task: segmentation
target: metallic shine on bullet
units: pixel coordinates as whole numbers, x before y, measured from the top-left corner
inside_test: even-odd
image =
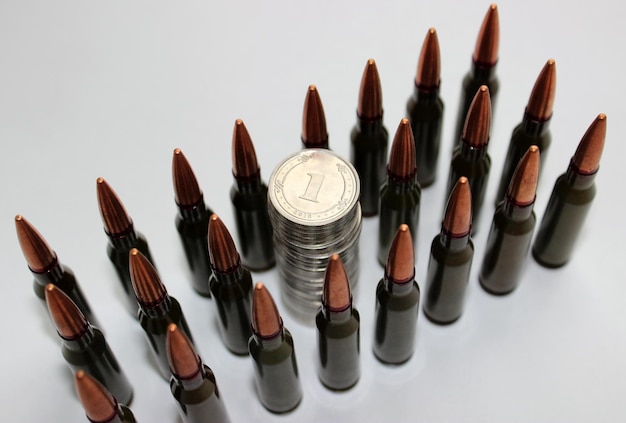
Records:
[[[139,307],[138,318],[156,362],[161,375],[168,381],[170,377],[170,372],[166,349],[166,337],[168,324],[175,323],[186,334],[188,338],[193,339],[180,305],[176,299],[168,294],[166,289],[161,281],[157,272],[148,260],[136,249],[131,249],[129,258],[131,279]]]
[[[53,322],[62,341],[62,355],[74,373],[81,369],[98,380],[116,399],[125,404],[129,405],[133,395],[133,390],[125,374],[118,363],[101,331],[91,325],[71,299],[53,284],[48,284],[45,288],[46,302]]]
[[[283,326],[283,322],[272,297],[263,283],[259,282],[255,285],[252,306],[252,335],[249,341],[249,350],[254,366],[255,382],[260,401],[265,408],[274,413],[283,413],[291,411],[298,406],[302,398],[302,389],[298,371],[293,339],[288,330]]]
[[[487,151],[491,119],[491,107],[489,91],[487,87],[483,85],[476,93],[466,118],[460,145],[455,148],[452,157],[446,193],[450,194],[461,175],[468,178],[471,191],[473,222],[472,233],[477,231],[480,213],[484,201],[491,164],[491,160]]]
[[[556,65],[554,59],[549,59],[541,71],[535,83],[525,110],[522,122],[513,130],[506,157],[496,197],[496,205],[504,198],[508,185],[512,178],[517,165],[530,146],[534,144],[538,147],[542,157],[541,166],[543,167],[551,141],[551,134],[549,130],[549,126],[552,115],[556,86]]]
[[[85,410],[86,416],[90,422],[97,423],[135,423],[136,421],[132,411],[125,405],[118,402],[103,385],[87,373],[82,370],[78,370],[75,374],[75,386],[79,399]]]
[[[491,4],[483,20],[477,40],[472,58],[472,65],[470,70],[463,80],[462,89],[462,95],[458,111],[456,128],[453,140],[453,145],[457,146],[460,142],[466,116],[469,110],[472,101],[476,92],[482,85],[486,85],[489,89],[493,108],[495,109],[496,100],[499,87],[499,81],[496,74],[496,66],[498,61],[499,39],[499,18],[497,4]]]
[[[389,254],[389,250],[397,229],[402,224],[408,224],[415,247],[418,229],[421,189],[417,179],[417,172],[415,160],[415,145],[409,120],[405,118],[400,122],[393,141],[387,169],[387,178],[380,190],[380,215],[378,239],[378,259],[380,264],[385,266]]]
[[[532,236],[536,221],[535,214],[533,210],[540,167],[540,154],[538,146],[532,145],[522,158],[511,180],[505,197],[496,209],[487,241],[484,258],[479,275],[480,284],[487,292],[497,295],[503,295],[512,292],[518,285],[526,260],[531,243]]]
[[[415,280],[414,253],[413,243],[409,228],[405,223],[399,227],[393,240],[383,278],[379,282],[376,291],[376,307],[374,319],[375,329],[373,349],[374,354],[381,362],[389,364],[401,364],[409,360],[413,354],[415,347],[415,339],[420,297],[420,290]]]
[[[29,269],[34,277],[33,286],[35,294],[45,303],[45,287],[48,283],[52,283],[60,289],[71,299],[90,322],[96,327],[100,326],[71,269],[60,262],[57,257],[56,253],[32,224],[21,215],[16,215],[15,220],[16,230],[19,243],[28,265]]]
[[[203,195],[193,171],[189,163],[179,147],[173,151],[172,170],[175,199],[178,210],[176,218],[176,225],[192,275],[191,284],[194,290],[199,294],[210,298],[209,279],[211,272],[207,239],[209,219],[213,213],[205,204]]]
[[[261,178],[260,169],[253,144],[249,134],[242,120],[237,118],[234,127],[232,141],[233,176],[235,180],[230,192],[230,197],[236,224],[243,265],[250,270],[257,271],[267,270],[275,265],[274,249],[272,241],[273,231],[268,212],[267,193],[267,187]]]
[[[594,180],[598,170],[606,135],[606,114],[599,114],[582,138],[566,172],[557,179],[533,244],[532,253],[536,261],[544,267],[555,268],[565,265],[571,257],[579,234],[596,193],[596,188]]]
[[[226,347],[234,354],[244,355],[248,353],[248,341],[251,335],[250,318],[250,313],[252,297],[252,280],[250,272],[241,264],[240,256],[236,248],[231,236],[226,227],[217,215],[213,214],[210,219],[208,238],[211,264],[213,272],[210,281],[210,287],[218,313],[218,325],[221,337]]]
[[[129,253],[132,248],[137,248],[149,261],[153,262],[146,239],[139,232],[135,231],[132,219],[128,214],[118,196],[103,178],[99,177],[97,181],[97,195],[99,208],[103,223],[105,232],[109,240],[107,247],[107,253],[116,271],[127,300],[127,307],[132,316],[137,316],[138,306],[132,286],[129,270]]]
[[[442,224],[441,232],[432,241],[426,281],[426,294],[423,310],[427,318],[436,324],[449,324],[454,322],[462,315],[465,299],[465,295],[470,273],[474,250],[471,238],[472,214],[471,208],[472,200],[471,196],[470,183],[466,177],[460,177],[449,198]]]
[[[388,133],[383,124],[382,89],[379,75],[374,59],[369,59],[362,75],[357,112],[357,122],[351,131],[350,160],[359,175],[360,183],[360,195],[359,200],[363,216],[368,217],[378,214],[380,197],[379,196],[380,187],[385,178],[388,146]]]
[[[414,92],[407,104],[407,113],[414,136],[417,171],[417,179],[422,189],[435,183],[440,144],[443,119],[444,105],[439,95],[440,85],[440,52],[437,34],[435,28],[430,28],[423,43],[418,64],[417,72],[414,82]]]
[[[322,299],[322,306],[316,317],[318,348],[318,374],[323,385],[332,390],[347,390],[356,384],[360,376],[360,319],[358,311],[353,307],[349,281],[344,267],[339,255],[334,254],[329,259],[325,275]]]
[[[189,339],[181,329],[172,322],[167,329],[166,344],[167,356],[171,372],[170,387],[172,395],[177,401],[180,415],[184,423],[228,423],[230,420],[216,382],[213,371],[203,363]]]

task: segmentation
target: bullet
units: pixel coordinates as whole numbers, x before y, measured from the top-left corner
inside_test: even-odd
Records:
[[[332,390],[347,390],[356,384],[360,376],[360,317],[358,311],[353,306],[350,286],[346,272],[339,255],[333,254],[329,259],[325,275],[322,298],[322,305],[316,317],[319,358],[318,363],[318,374],[323,385]]]
[[[62,340],[62,355],[74,373],[81,370],[98,380],[114,397],[124,404],[130,405],[133,394],[132,388],[125,374],[122,370],[101,331],[90,324],[86,318],[70,298],[53,284],[47,284],[45,288],[46,301],[51,318],[56,327],[58,333]]]
[[[487,241],[485,253],[479,276],[480,284],[487,292],[497,295],[503,295],[512,292],[518,285],[531,244],[531,240],[536,221],[535,214],[533,210],[540,167],[540,154],[538,146],[532,145],[522,158],[511,180],[504,200],[497,206]]]
[[[325,115],[322,103],[316,86],[312,84],[308,88],[303,111],[303,119],[301,140],[304,148],[320,148],[329,149]]]
[[[532,250],[533,256],[538,263],[546,267],[555,268],[565,265],[572,256],[575,244],[596,193],[595,179],[603,149],[606,135],[606,114],[599,114],[582,138],[566,172],[557,179],[536,236]]]
[[[495,106],[499,85],[499,81],[496,74],[496,66],[498,61],[499,39],[499,18],[497,4],[491,4],[483,20],[477,40],[472,58],[472,63],[470,71],[466,75],[463,80],[462,87],[462,95],[459,108],[455,133],[453,141],[455,146],[460,144],[461,135],[464,127],[464,123],[472,101],[477,90],[483,85],[487,86],[491,95],[492,106],[495,110]]]
[[[21,215],[15,215],[15,223],[18,240],[29,269],[34,277],[33,286],[35,294],[45,303],[45,287],[48,283],[52,283],[65,293],[77,306],[90,322],[96,326],[100,326],[89,304],[78,283],[72,270],[59,261],[56,253],[32,224]]]
[[[191,333],[179,303],[175,298],[169,295],[157,272],[145,256],[136,249],[132,249],[129,254],[129,262],[131,279],[137,302],[139,306],[138,319],[147,339],[150,350],[153,354],[161,375],[168,381],[170,377],[170,372],[166,349],[166,337],[168,325],[174,322],[192,340]]]
[[[379,75],[374,59],[369,59],[362,75],[357,112],[357,122],[351,131],[350,159],[359,176],[361,190],[359,200],[363,216],[368,217],[378,214],[379,206],[379,195],[380,187],[385,178],[388,146],[388,133],[383,124],[382,89]]]
[[[415,246],[417,235],[419,216],[421,188],[417,180],[417,171],[415,161],[415,146],[412,132],[408,119],[404,118],[400,122],[391,147],[386,179],[380,190],[380,214],[378,244],[378,259],[381,265],[385,266],[393,238],[398,227],[402,224],[407,224],[411,233],[412,238]]]
[[[210,288],[214,298],[218,313],[218,325],[221,337],[226,347],[234,354],[243,355],[248,354],[248,340],[251,334],[250,322],[250,311],[252,296],[252,280],[250,272],[241,264],[240,256],[229,232],[219,217],[214,213],[210,219],[208,237],[211,264],[213,273],[210,279]]]
[[[126,405],[120,404],[103,385],[82,370],[78,370],[75,375],[75,386],[80,401],[84,408],[89,421],[95,423],[135,423],[136,421],[132,412]]]
[[[423,189],[434,183],[436,178],[443,118],[444,106],[439,94],[440,86],[440,52],[438,38],[435,28],[430,28],[424,40],[419,58],[416,76],[414,82],[414,91],[407,103],[407,113],[413,133],[415,148],[417,171],[417,179]]]
[[[241,252],[241,258],[244,266],[253,271],[260,271],[269,269],[275,265],[274,250],[272,240],[273,232],[268,212],[267,195],[267,186],[262,180],[253,143],[242,119],[236,119],[234,127],[232,141],[232,154],[234,183],[230,191],[230,195]]]
[[[473,222],[472,232],[476,233],[480,213],[484,200],[491,164],[491,160],[487,152],[491,117],[491,106],[489,92],[487,86],[481,86],[475,96],[467,115],[460,145],[455,148],[452,158],[448,182],[447,193],[451,193],[453,188],[460,177],[464,176],[468,178],[471,191]]]
[[[517,165],[529,147],[536,144],[541,154],[541,166],[543,167],[551,141],[551,134],[549,130],[550,121],[552,116],[556,85],[556,65],[554,59],[549,59],[538,76],[530,96],[522,121],[513,131],[509,145],[496,197],[496,205],[504,198],[508,185],[511,180]]]
[[[186,258],[192,274],[191,284],[193,289],[199,294],[206,297],[211,297],[208,281],[211,273],[207,239],[209,219],[213,211],[205,205],[202,191],[199,186],[192,168],[180,148],[176,148],[173,153],[172,170],[175,199],[178,210],[175,223],[182,243]]]
[[[297,407],[302,398],[302,390],[299,377],[293,339],[288,330],[283,326],[283,322],[272,297],[263,283],[259,282],[255,285],[252,306],[252,335],[249,341],[249,350],[253,363],[257,393],[263,406],[273,413],[284,413],[292,410]]]
[[[392,243],[383,278],[379,281],[376,291],[376,304],[374,320],[375,328],[373,351],[378,360],[387,364],[401,364],[409,360],[414,352],[417,321],[420,297],[420,290],[415,280],[414,255],[413,243],[409,228],[406,224],[401,224],[398,229]]]
[[[439,324],[449,324],[454,322],[462,315],[467,285],[470,273],[474,250],[471,238],[472,216],[472,194],[468,178],[460,177],[449,197],[440,233],[432,241],[426,281],[426,297],[423,309],[426,316],[433,322]]]
[[[172,394],[177,401],[180,415],[184,423],[228,423],[230,420],[213,372],[208,366],[203,363],[190,340],[176,324],[172,323],[167,328],[166,346],[168,360],[171,371],[170,388]]]
[[[143,235],[134,229],[133,221],[125,209],[120,199],[107,182],[100,176],[97,180],[97,190],[98,204],[104,227],[105,232],[109,240],[107,247],[107,254],[115,269],[127,300],[127,307],[132,316],[137,316],[138,306],[132,286],[129,270],[129,253],[132,248],[137,248],[149,261],[153,262],[147,242]]]

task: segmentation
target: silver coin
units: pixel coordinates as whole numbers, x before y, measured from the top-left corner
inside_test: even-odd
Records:
[[[272,174],[268,184],[268,197],[276,212],[293,223],[305,226],[316,226],[325,225],[340,219],[352,210],[358,201],[360,188],[357,173],[351,164],[328,149],[305,149],[289,157],[279,164]]]

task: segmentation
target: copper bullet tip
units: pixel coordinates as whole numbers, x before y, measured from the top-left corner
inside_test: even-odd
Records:
[[[180,207],[191,208],[198,206],[203,199],[203,195],[198,183],[197,179],[188,161],[180,148],[176,148],[173,153],[172,166],[172,173],[175,197],[175,201]]]
[[[556,64],[554,59],[549,59],[541,70],[533,87],[526,110],[526,113],[536,120],[541,122],[549,119],[552,115],[556,86]]]
[[[23,253],[29,267],[33,272],[40,273],[44,273],[52,268],[57,262],[57,258],[56,254],[51,248],[43,237],[34,227],[30,222],[20,215],[15,215],[15,223],[18,240]]]
[[[598,169],[604,146],[606,134],[606,115],[602,113],[596,117],[583,136],[572,159],[573,164],[575,165],[579,174],[594,174]]]
[[[231,235],[221,219],[214,213],[210,218],[208,232],[208,238],[210,262],[214,269],[223,273],[229,272],[240,266],[240,256],[237,250]]]
[[[437,33],[435,28],[430,28],[424,40],[419,58],[415,82],[416,86],[423,91],[431,91],[437,89],[440,84],[440,50]]]
[[[539,149],[536,145],[532,145],[526,152],[518,164],[508,187],[507,196],[513,203],[521,207],[525,207],[534,203],[539,174],[540,164],[540,153]]]
[[[475,148],[484,148],[488,144],[489,138],[491,115],[491,101],[488,87],[485,85],[481,85],[473,99],[467,113],[462,134],[462,141],[469,146]]]
[[[382,91],[380,79],[376,64],[374,59],[369,59],[366,65],[362,76],[359,94],[359,99],[357,113],[359,118],[372,121],[381,119],[383,115],[382,96]]]
[[[260,173],[260,169],[258,164],[255,150],[250,136],[244,123],[241,119],[236,119],[234,126],[232,140],[232,152],[233,174],[236,178],[249,180],[258,178]]]
[[[470,186],[467,178],[463,176],[459,178],[452,191],[449,197],[445,212],[442,228],[449,236],[457,238],[463,237],[469,234],[471,229],[472,213],[472,203]]]
[[[254,288],[252,306],[252,329],[256,335],[264,339],[268,339],[276,337],[282,332],[283,326],[282,320],[275,303],[270,293],[262,282],[257,282]]]
[[[89,323],[84,315],[67,295],[53,284],[47,284],[45,288],[45,298],[50,315],[56,327],[58,334],[63,338],[67,340],[72,340],[80,337],[88,330]]]
[[[388,174],[398,180],[407,181],[414,177],[417,171],[415,153],[415,144],[411,127],[408,119],[403,118],[400,123],[395,134],[391,148],[388,166]]]
[[[401,284],[413,281],[415,275],[414,258],[414,249],[412,237],[408,225],[401,223],[395,235],[390,248],[386,265],[385,272],[386,278],[396,284]]]
[[[75,375],[75,385],[77,393],[88,418],[92,422],[109,422],[118,414],[118,404],[116,400],[102,384],[82,370],[78,370]]]
[[[103,221],[105,231],[110,235],[116,236],[119,235],[125,235],[132,230],[132,220],[126,211],[122,203],[117,195],[106,181],[100,176],[97,180],[97,194],[100,213]]]
[[[473,60],[477,65],[487,67],[492,67],[496,64],[498,59],[499,39],[499,18],[497,4],[491,4],[485,16],[480,29],[473,55]]]
[[[306,148],[328,148],[328,136],[325,115],[322,103],[317,89],[315,85],[309,85],[304,105],[302,131],[302,140]]]
[[[352,303],[352,300],[349,281],[342,260],[338,254],[333,254],[329,259],[325,275],[323,290],[322,303],[327,310],[333,312],[339,312],[349,309]]]
[[[172,323],[167,326],[166,341],[166,350],[169,366],[172,373],[178,380],[188,380],[192,379],[199,374],[202,368],[202,364],[200,358],[188,337],[180,330],[176,324]]]
[[[167,296],[167,291],[163,283],[162,283],[156,270],[145,256],[136,248],[132,248],[129,253],[129,271],[134,292],[138,302],[142,308],[152,308],[162,303]]]

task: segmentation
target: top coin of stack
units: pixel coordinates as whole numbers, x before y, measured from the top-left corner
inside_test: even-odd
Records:
[[[339,254],[344,264],[353,290],[358,280],[358,241],[361,230],[361,209],[358,201],[360,190],[358,175],[352,165],[328,149],[306,149],[288,157],[279,164],[270,177],[268,187],[268,208],[274,231],[274,245],[282,286],[282,295],[286,305],[297,317],[312,321],[320,306],[325,270],[331,254]]]

